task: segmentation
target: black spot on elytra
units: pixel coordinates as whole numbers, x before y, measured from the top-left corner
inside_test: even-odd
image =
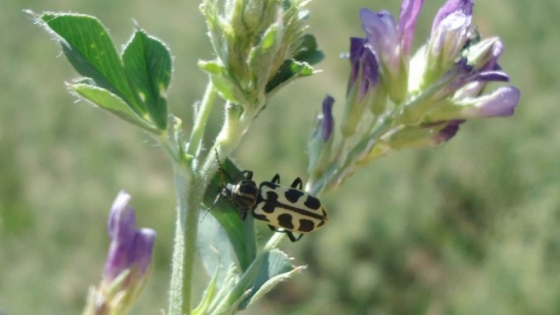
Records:
[[[278,203],[278,196],[275,192],[271,191],[267,191],[266,194],[266,200],[263,201],[263,205],[261,207],[262,210],[267,213],[271,213],[275,210],[276,206]]]
[[[253,215],[255,219],[261,220],[267,222],[269,222],[269,220],[265,215],[261,215],[254,212],[253,211]]]
[[[292,203],[296,203],[304,194],[302,191],[293,189],[288,189],[285,193],[285,195],[286,199]]]
[[[277,218],[280,226],[289,230],[293,230],[294,229],[294,225],[292,221],[293,217],[289,214],[282,214],[277,217]]]
[[[321,204],[319,200],[316,197],[310,196],[309,195],[304,203],[304,205],[310,209],[316,210],[320,208]]]
[[[313,221],[306,219],[300,219],[299,222],[299,227],[298,231],[303,232],[310,232],[314,230],[315,228],[315,224]]]

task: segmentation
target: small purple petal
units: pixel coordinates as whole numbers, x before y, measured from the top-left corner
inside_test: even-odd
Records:
[[[397,45],[396,30],[396,24],[393,16],[388,11],[383,11],[376,13],[366,8],[360,9],[360,15],[362,22],[362,28],[366,33],[368,42],[377,53],[384,54],[391,52]]]
[[[399,23],[397,27],[400,39],[402,52],[403,55],[408,56],[410,52],[410,47],[413,39],[415,26],[417,19],[419,13],[423,4],[424,0],[403,0],[401,7],[401,11],[399,19]]]
[[[477,82],[481,83],[496,82],[509,82],[509,76],[505,72],[501,71],[485,71],[481,72],[474,69],[473,66],[468,64],[466,59],[463,58],[452,67],[445,76],[447,79],[451,78],[452,83],[449,84],[445,89],[447,93],[460,89],[470,83]]]
[[[503,43],[498,39],[494,44],[491,51],[492,55],[492,56],[488,62],[482,68],[482,70],[499,70],[500,68],[497,62],[499,57],[500,57],[503,52],[504,46],[503,48]]]
[[[323,141],[326,142],[331,138],[332,132],[334,124],[334,119],[332,115],[332,108],[335,100],[332,96],[327,95],[324,100],[322,105],[323,113],[323,119],[321,131],[321,136]]]
[[[377,13],[370,10],[366,8],[360,9],[360,16],[362,23],[362,28],[370,37],[379,38],[394,35],[396,30],[396,24],[394,18],[390,12],[385,11],[381,11]]]
[[[448,0],[440,9],[436,15],[432,27],[432,33],[433,35],[441,22],[449,15],[455,12],[459,11],[468,16],[472,16],[472,10],[474,3],[470,0]]]
[[[353,37],[350,44],[350,53],[351,71],[349,81],[349,86],[354,85],[358,77],[359,71],[360,70],[359,65],[359,59],[364,49],[365,40],[361,38],[357,38]]]
[[[509,81],[509,77],[505,72],[501,71],[487,71],[485,72],[481,72],[474,75],[473,76],[472,81],[487,82],[507,82]]]
[[[478,92],[481,92],[486,84],[490,82],[508,82],[509,78],[505,72],[501,71],[488,71],[484,72],[472,72],[469,74],[464,72],[458,75],[453,83],[449,85],[447,91],[451,93],[451,90],[458,90],[467,87],[473,83],[478,83],[477,87],[470,86],[471,90],[472,88],[471,95],[472,96],[472,91],[478,89]]]
[[[348,87],[349,92],[357,82],[359,85],[359,91],[358,96],[361,101],[370,89],[378,85],[379,77],[379,66],[376,58],[374,54],[371,50],[363,45],[367,42],[363,39],[357,38],[351,38],[350,56],[351,66],[351,72]]]
[[[468,64],[468,60],[466,58],[462,58],[454,64],[443,76],[440,81],[443,82],[449,82],[443,92],[446,94],[452,93],[454,91],[459,89],[465,85],[471,82],[470,77],[475,74],[473,66]]]
[[[143,276],[149,266],[152,259],[153,247],[155,236],[155,231],[148,229],[137,230],[135,226],[135,215],[132,207],[127,204],[131,200],[131,196],[122,190],[115,200],[111,209],[108,225],[108,232],[110,239],[109,251],[105,266],[105,278],[109,283],[120,275],[124,271],[136,265],[140,268],[140,276]]]
[[[456,135],[458,131],[461,124],[465,122],[465,120],[452,120],[448,121],[446,126],[439,131],[434,137],[433,139],[436,144],[439,144],[448,141]]]
[[[505,117],[513,115],[514,110],[518,103],[520,98],[520,92],[517,88],[510,86],[499,88],[490,95],[483,97],[483,101],[473,108],[465,111],[475,117]]]
[[[460,12],[454,12],[447,16],[431,34],[430,43],[429,54],[434,56],[439,62],[443,62],[445,67],[449,66],[460,54],[468,39],[468,31],[472,21],[472,18]]]
[[[156,234],[154,230],[145,228],[141,228],[143,229],[138,230],[132,249],[131,254],[132,258],[131,260],[138,264],[139,270],[141,275],[145,274],[150,266],[152,261],[154,243]]]
[[[108,231],[110,239],[118,238],[122,239],[125,238],[129,239],[133,237],[134,233],[135,223],[135,215],[132,208],[127,204],[131,201],[131,196],[124,191],[120,191],[111,208],[108,224]]]

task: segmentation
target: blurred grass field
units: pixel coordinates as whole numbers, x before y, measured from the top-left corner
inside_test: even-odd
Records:
[[[296,258],[295,263],[308,265],[306,272],[272,291],[266,300],[243,314],[508,314],[560,314],[560,128],[557,122],[560,117],[560,36],[556,33],[560,22],[560,1],[496,0],[475,2],[475,21],[483,36],[501,36],[506,49],[500,63],[523,94],[513,118],[469,121],[450,143],[432,150],[405,151],[370,164],[325,199],[332,218],[326,227],[294,244],[285,243],[285,249]],[[59,46],[21,10],[78,12],[98,16],[111,31],[115,43],[125,44],[135,22],[170,46],[175,68],[169,98],[170,110],[190,125],[192,104],[201,96],[207,77],[195,67],[197,59],[209,59],[211,53],[197,1],[137,1],[3,0],[0,12],[0,192],[0,309],[7,314],[78,314],[82,309],[88,286],[99,283],[107,248],[105,224],[109,208],[119,189],[131,192],[140,225],[157,229],[155,270],[133,314],[158,314],[166,308],[174,214],[174,191],[169,160],[149,137],[108,114],[77,100],[66,91],[63,83],[77,76],[60,52]],[[319,67],[324,72],[287,87],[272,102],[255,123],[234,155],[241,167],[254,170],[258,181],[270,179],[277,171],[286,179],[306,175],[306,139],[326,92],[336,97],[335,112],[341,112],[348,71],[347,61],[337,58],[347,48],[349,36],[362,36],[357,13],[360,8],[387,9],[398,15],[399,1],[360,1],[314,0],[311,4],[311,28],[327,58]],[[433,16],[443,1],[426,1],[417,25],[416,48],[428,35]],[[222,119],[216,112],[208,129],[215,133]],[[270,232],[262,228],[263,239]]]

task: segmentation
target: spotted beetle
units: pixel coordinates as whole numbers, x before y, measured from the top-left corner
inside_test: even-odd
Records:
[[[301,178],[296,178],[290,187],[279,186],[280,178],[277,173],[270,182],[266,181],[261,183],[258,188],[252,178],[254,172],[246,170],[239,173],[232,179],[226,171],[220,167],[220,171],[226,174],[230,182],[223,185],[211,207],[216,204],[220,197],[226,197],[234,204],[239,211],[241,217],[243,221],[251,210],[253,217],[258,220],[265,221],[272,230],[286,233],[292,242],[299,240],[303,235],[319,228],[326,223],[328,216],[319,199],[303,191]],[[301,233],[298,237],[294,236],[293,232]]]
[[[328,216],[326,211],[319,199],[303,191],[302,190],[302,182],[300,178],[296,178],[289,188],[279,185],[280,181],[280,177],[277,173],[270,182],[262,182],[259,187],[259,193],[256,204],[252,211],[254,218],[267,222],[269,226],[272,230],[286,233],[292,242],[299,240],[304,234],[314,231],[323,226],[328,221]],[[292,232],[302,233],[296,238]]]

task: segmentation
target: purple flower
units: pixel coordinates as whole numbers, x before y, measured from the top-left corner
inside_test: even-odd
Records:
[[[450,15],[459,12],[467,16],[472,16],[473,9],[474,3],[470,0],[449,0],[439,9],[434,19],[432,26],[432,34],[434,34],[442,21]]]
[[[516,87],[509,86],[499,88],[492,93],[473,100],[473,105],[465,107],[462,111],[462,116],[466,118],[481,117],[505,117],[513,115],[514,110],[520,99],[520,92]]]
[[[334,118],[332,114],[332,108],[334,104],[334,98],[328,95],[324,99],[322,106],[322,113],[318,115],[315,128],[308,142],[309,170],[311,182],[315,179],[315,175],[322,172],[327,166],[330,161],[329,159],[332,145],[333,143]]]
[[[466,121],[464,120],[453,120],[443,123],[446,125],[441,129],[434,135],[432,139],[435,145],[445,142],[449,140],[454,137],[459,130],[460,125]]]
[[[362,22],[362,27],[366,34],[366,46],[372,51],[381,67],[384,74],[382,79],[388,88],[390,98],[394,101],[399,102],[404,99],[406,92],[408,72],[408,62],[410,54],[410,49],[414,34],[414,30],[417,18],[424,0],[404,0],[401,6],[401,12],[398,24],[390,13],[386,11],[374,12],[365,8],[360,11],[360,15]]]
[[[437,78],[454,64],[461,55],[463,49],[469,39],[468,36],[472,20],[472,16],[463,14],[463,12],[457,11],[446,16],[437,26],[432,33],[428,44],[426,77],[425,80],[429,81],[433,78]]]
[[[327,142],[331,138],[334,125],[334,119],[332,115],[332,109],[334,102],[334,98],[328,95],[324,99],[322,106],[322,115],[320,118],[320,124],[319,122],[321,133],[321,138],[323,142]]]
[[[153,253],[153,248],[155,237],[155,231],[147,228],[140,229],[136,229],[135,222],[135,214],[133,208],[128,204],[131,198],[131,196],[122,190],[113,203],[110,214],[108,225],[108,233],[111,240],[108,255],[105,266],[104,281],[108,284],[120,276],[123,272],[130,271],[130,282],[122,284],[126,286],[132,282],[136,282],[145,278],[151,265]]]
[[[394,69],[398,68],[399,57],[403,57],[407,58],[410,52],[410,48],[413,38],[416,21],[424,0],[404,0],[401,6],[401,12],[399,22],[397,25],[394,18],[388,11],[381,11],[377,13],[365,8],[360,11],[360,15],[362,22],[362,29],[368,34],[366,38],[372,50],[379,54],[382,60],[389,61],[389,68]]]
[[[366,34],[365,40],[351,38],[351,57],[352,69],[349,82],[345,118],[342,122],[342,133],[344,137],[354,136],[363,124],[357,100],[367,99],[370,103],[382,99],[392,100],[393,104],[372,107],[374,126],[364,130],[383,130],[374,124],[381,124],[381,128],[387,128],[384,134],[378,135],[384,142],[377,142],[375,150],[383,151],[382,145],[391,150],[435,144],[447,141],[457,133],[460,125],[468,119],[482,117],[506,117],[512,115],[520,99],[520,92],[515,86],[506,86],[490,92],[486,91],[489,83],[509,82],[509,77],[497,62],[503,52],[504,46],[498,37],[481,38],[473,23],[473,0],[449,0],[440,8],[435,16],[428,41],[413,55],[410,51],[416,22],[423,0],[403,0],[401,7],[401,13],[398,23],[392,15],[385,11],[376,12],[366,9],[360,11],[362,27]]]
[[[355,101],[360,102],[364,101],[369,91],[376,88],[379,80],[379,66],[374,55],[365,45],[367,41],[361,38],[351,38],[350,51],[351,72],[348,84],[347,93],[350,94],[355,88],[357,96]]]
[[[386,93],[382,86],[379,85],[379,65],[373,52],[367,46],[367,40],[359,38],[351,38],[350,49],[350,54],[351,72],[347,87],[346,104],[344,110],[344,115],[341,121],[341,128],[344,135],[349,136],[353,135],[356,131],[367,109],[369,109],[374,115],[378,115],[384,112],[386,104]]]
[[[155,231],[151,229],[137,229],[135,225],[135,215],[133,209],[129,204],[131,196],[122,190],[116,198],[111,208],[108,224],[108,231],[110,242],[108,255],[105,266],[104,279],[98,287],[90,289],[85,309],[83,315],[127,314],[141,292],[148,277],[152,261]]]

